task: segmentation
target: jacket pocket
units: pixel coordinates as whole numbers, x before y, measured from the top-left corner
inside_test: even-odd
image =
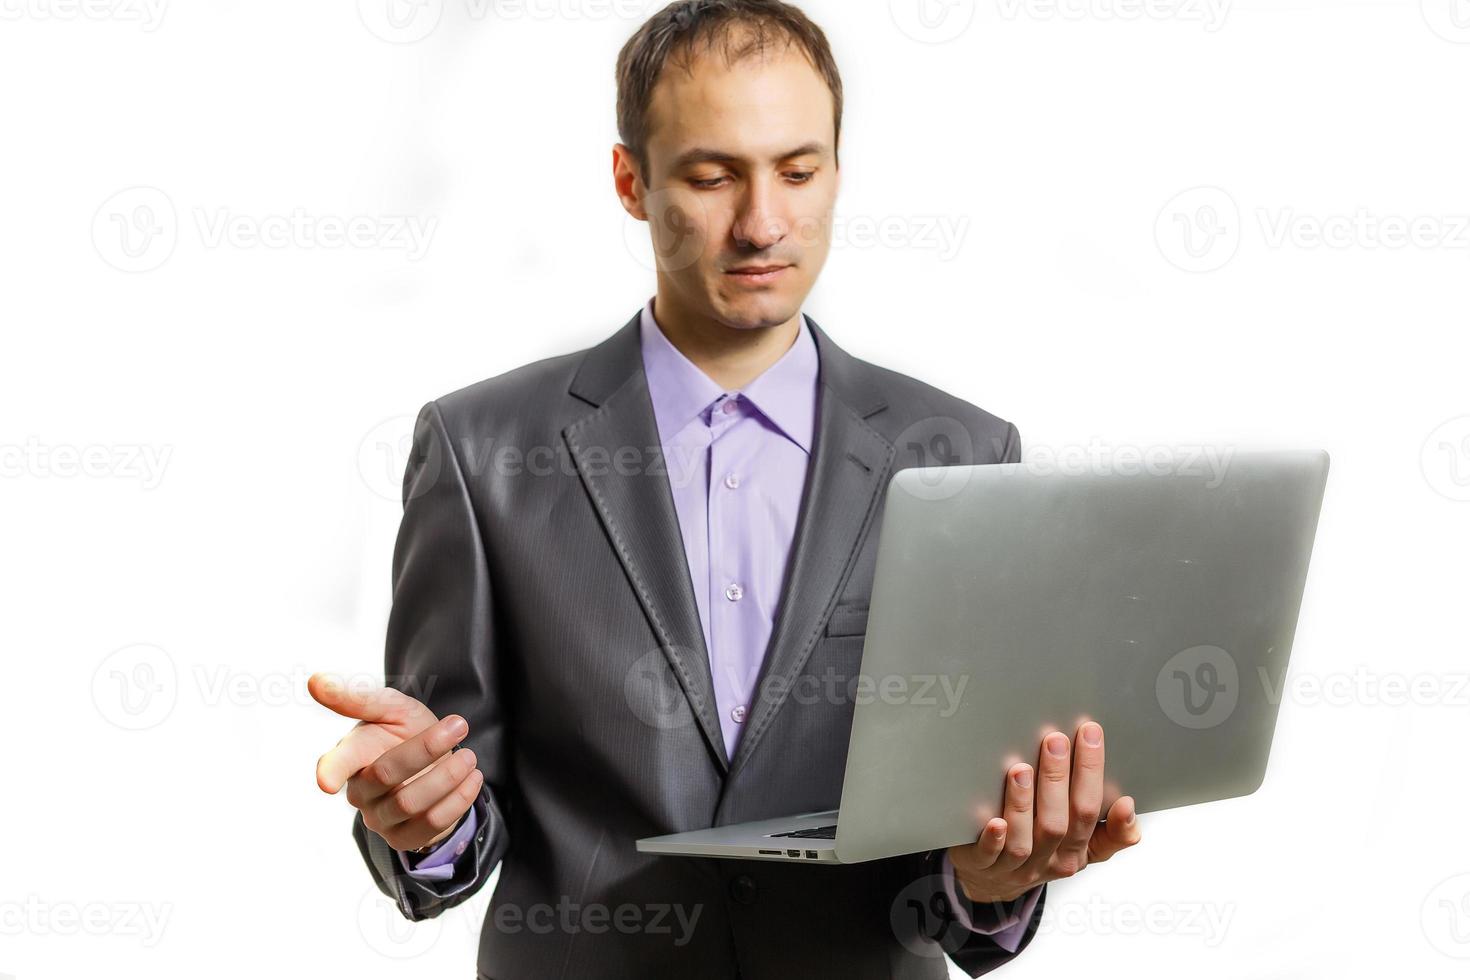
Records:
[[[825,629],[825,636],[847,636],[862,635],[866,633],[869,613],[869,606],[852,604],[844,605],[839,604],[834,609]]]

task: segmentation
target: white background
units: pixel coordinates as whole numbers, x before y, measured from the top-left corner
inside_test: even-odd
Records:
[[[655,3],[428,1],[420,8],[348,3],[0,0],[3,340],[0,362],[0,601],[3,605],[5,778],[0,886],[0,973],[31,980],[85,976],[468,976],[489,891],[440,919],[410,929],[378,895],[349,837],[350,808],[315,789],[313,765],[346,727],[305,696],[309,671],[380,672],[402,452],[411,417],[426,400],[533,359],[589,346],[623,324],[654,290],[645,227],[626,219],[611,189],[615,52]],[[1149,0],[932,0],[922,20],[915,0],[808,0],[843,66],[848,96],[837,246],[806,309],[849,351],[928,381],[1019,423],[1028,455],[1103,446],[1316,447],[1332,453],[1332,471],[1269,775],[1254,797],[1144,817],[1144,845],[1053,889],[1040,937],[1006,975],[1254,978],[1342,975],[1463,976],[1470,955],[1465,558],[1470,541],[1470,345],[1467,335],[1470,5],[1463,0]],[[332,224],[360,224],[365,240],[335,244]]]

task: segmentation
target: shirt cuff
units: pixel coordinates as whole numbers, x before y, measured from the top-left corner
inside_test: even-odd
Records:
[[[986,935],[1008,952],[1013,953],[1017,950],[1033,915],[1042,888],[1039,884],[1012,902],[978,905],[961,899],[957,892],[953,866],[947,851],[942,858],[941,869],[947,899],[956,921],[965,928],[978,934]]]
[[[422,856],[416,856],[401,850],[397,853],[408,875],[417,879],[442,881],[453,878],[455,861],[465,852],[477,832],[478,824],[475,808],[471,807],[457,830],[437,845],[433,850]]]

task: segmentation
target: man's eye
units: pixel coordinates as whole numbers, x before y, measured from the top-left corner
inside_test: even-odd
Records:
[[[810,183],[815,175],[813,172],[794,172],[787,175],[790,179],[791,177],[796,184],[803,184]]]
[[[703,189],[712,189],[720,185],[726,178],[720,177],[719,178],[697,179],[690,181],[696,188]]]

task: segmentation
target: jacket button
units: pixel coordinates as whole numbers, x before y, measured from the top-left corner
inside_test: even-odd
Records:
[[[756,900],[757,886],[753,879],[747,875],[739,875],[731,880],[729,884],[730,895],[733,900],[743,905],[750,905]]]

